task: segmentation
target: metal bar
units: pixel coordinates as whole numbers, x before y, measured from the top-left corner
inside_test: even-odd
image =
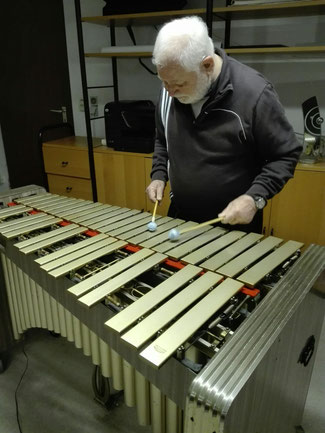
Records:
[[[80,258],[75,260],[76,261],[71,262],[64,266],[62,266],[48,273],[55,278],[65,275],[70,272],[80,268],[88,263],[114,251],[126,245],[126,243],[122,241],[118,241],[110,244]],[[110,239],[106,242],[109,243]]]
[[[123,340],[135,348],[139,348],[160,330],[173,320],[185,310],[204,295],[223,278],[221,275],[208,271],[193,282],[157,309],[138,324],[131,329],[122,336],[122,340]]]
[[[119,101],[118,83],[117,64],[117,60],[114,56],[111,60],[112,64],[113,85],[114,89],[114,97],[115,103]],[[111,46],[116,46],[115,24],[113,20],[110,24],[110,32]]]
[[[62,221],[62,219],[53,217],[46,220],[42,220],[42,221],[33,225],[27,226],[18,230],[11,231],[6,233],[5,236],[6,238],[11,239],[19,236],[26,233],[30,233],[32,231],[42,229],[58,223]]]
[[[261,257],[269,252],[282,242],[282,239],[270,236],[248,250],[243,253],[239,256],[229,262],[225,265],[217,269],[217,272],[229,277],[233,277],[237,275],[248,266],[253,263]]]
[[[201,235],[194,238],[182,245],[174,248],[168,251],[168,255],[173,258],[178,259],[192,252],[205,245],[226,233],[226,230],[219,227],[216,227],[209,230],[204,231]]]
[[[88,97],[87,80],[84,50],[83,36],[81,16],[80,0],[75,0],[75,5],[76,19],[78,40],[79,54],[81,76],[82,84],[85,115],[86,129],[87,133],[88,153],[89,164],[91,181],[92,187],[93,201],[96,202],[97,200],[97,191],[94,160],[93,147],[92,132],[90,118],[89,95]]]
[[[158,369],[163,363],[167,361],[170,356],[186,341],[219,309],[242,287],[243,283],[230,279],[226,279],[206,296],[197,304],[172,325],[172,326],[140,353],[140,356],[144,358]]]
[[[32,214],[22,217],[10,220],[11,221],[5,222],[0,224],[0,233],[7,231],[11,229],[12,231],[16,226],[16,228],[22,226],[27,223],[31,223],[35,222],[35,220],[40,218],[41,217],[47,216],[47,214],[41,212],[36,214]]]
[[[29,254],[43,248],[49,247],[56,243],[70,238],[79,234],[80,234],[85,231],[85,227],[76,227],[68,231],[62,232],[60,234],[56,234],[56,236],[46,239],[20,249],[20,251],[24,254]],[[58,232],[58,230],[53,230],[53,232]],[[70,226],[65,226],[67,227],[63,227],[63,230],[64,229]]]
[[[29,247],[34,244],[37,244],[42,241],[48,239],[52,240],[57,237],[57,236],[68,232],[76,228],[80,228],[84,231],[88,230],[86,228],[80,227],[75,224],[70,224],[65,226],[39,235],[23,241],[21,241],[13,245],[16,247],[20,250],[24,248]]]
[[[165,255],[158,253],[156,253],[134,266],[132,268],[110,280],[79,299],[82,304],[88,307],[91,307],[105,298],[105,296],[112,294],[125,284],[143,273],[151,269],[156,265],[166,259]],[[123,243],[122,240],[118,242]]]
[[[85,254],[85,250],[91,246],[93,247],[95,243],[97,248],[99,242],[105,242],[108,238],[110,243],[114,242],[113,238],[109,239],[107,236],[103,235],[98,235],[93,237],[89,237],[75,244],[68,246],[57,251],[42,257],[42,258],[35,260],[40,265],[43,270],[49,271],[67,263]]]
[[[236,278],[246,284],[250,287],[252,287],[256,284],[269,273],[282,263],[303,246],[303,243],[294,241],[289,241],[285,243],[285,244],[278,248],[264,259],[254,266]]]
[[[182,258],[187,263],[197,264],[204,260],[205,258],[209,257],[229,245],[236,241],[245,235],[245,233],[240,231],[234,231],[227,233],[223,236],[191,253]]]
[[[143,249],[135,253],[134,253],[112,265],[100,272],[92,276],[70,288],[68,290],[70,293],[78,297],[82,296],[91,290],[95,287],[101,284],[137,263],[155,253],[151,250],[147,249]]]
[[[4,224],[3,229],[0,225],[0,233],[4,234],[4,235],[9,232],[16,230],[24,229],[24,228],[35,224],[36,223],[49,220],[55,218],[51,215],[49,215],[45,213],[38,213],[33,215],[32,215],[16,220],[16,219]]]
[[[260,240],[263,236],[262,234],[250,233],[244,237],[232,244],[228,247],[222,250],[221,252],[214,255],[207,260],[199,264],[202,267],[213,271],[215,270],[231,260],[250,247]]]
[[[2,219],[12,216],[18,215],[25,212],[31,211],[33,209],[30,207],[22,206],[16,205],[18,206],[14,206],[0,210],[0,219]],[[0,226],[2,225],[1,223]]]
[[[109,328],[119,333],[124,331],[141,317],[147,314],[159,304],[166,299],[180,288],[186,284],[200,272],[201,268],[191,265],[187,265],[169,278],[158,285],[139,299],[117,314],[105,323]]]

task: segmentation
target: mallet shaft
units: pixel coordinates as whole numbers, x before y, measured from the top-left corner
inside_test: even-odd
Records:
[[[152,220],[150,221],[155,222],[155,217],[157,209],[158,204],[158,200],[156,200],[154,207],[152,218]]]
[[[192,227],[186,228],[182,230],[179,231],[179,234],[181,234],[194,230],[198,229],[207,225],[213,224],[219,222],[223,220],[223,217],[219,217],[202,223],[194,226]]]

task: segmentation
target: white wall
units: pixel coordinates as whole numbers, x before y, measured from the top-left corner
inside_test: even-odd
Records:
[[[303,119],[301,105],[304,100],[312,96],[317,96],[322,117],[325,117],[325,57],[294,55],[278,56],[262,55],[250,57],[240,55],[237,58],[263,73],[274,85],[286,110],[287,115],[296,132],[303,133]],[[291,45],[324,45],[325,37],[325,16],[320,17],[310,17],[233,21],[232,26],[232,37],[231,44],[236,45],[278,44]],[[118,59],[119,92],[121,99],[150,99],[155,102],[160,88],[160,83],[157,78],[151,75],[140,66],[137,59]],[[75,18],[74,3],[70,0],[64,0],[64,5],[72,97],[76,135],[86,135],[85,127],[84,114],[79,111],[79,101],[82,96]],[[87,69],[88,85],[103,85],[112,84],[111,61],[107,59],[86,59]],[[83,23],[85,51],[97,51],[110,44],[109,31],[105,26]],[[105,3],[101,0],[81,0],[82,16],[91,16],[102,15],[102,8]],[[134,26],[134,31],[138,44],[153,44],[157,30],[152,27],[139,28]],[[109,101],[113,100],[113,92],[111,89],[91,91],[91,95],[99,96],[99,114],[103,114],[103,106]],[[132,45],[128,35],[126,29],[117,29],[117,45]],[[103,119],[92,122],[94,136],[105,137]],[[214,23],[213,38],[217,41],[223,38],[224,27],[223,23]],[[206,0],[188,0],[188,8],[204,6]],[[151,59],[143,59],[147,65],[151,66]]]

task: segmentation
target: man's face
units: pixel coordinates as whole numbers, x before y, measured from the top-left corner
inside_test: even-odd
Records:
[[[187,71],[178,64],[172,64],[158,69],[158,77],[163,83],[170,96],[177,98],[182,103],[187,104],[191,104],[196,102],[203,98],[210,86],[211,82],[209,75],[204,72]]]

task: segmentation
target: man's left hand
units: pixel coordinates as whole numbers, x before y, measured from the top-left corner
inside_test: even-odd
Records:
[[[218,216],[223,218],[222,223],[234,225],[235,224],[249,224],[252,220],[257,211],[254,200],[251,196],[245,194],[238,197],[234,200],[230,202],[226,208],[221,212],[220,212]]]

